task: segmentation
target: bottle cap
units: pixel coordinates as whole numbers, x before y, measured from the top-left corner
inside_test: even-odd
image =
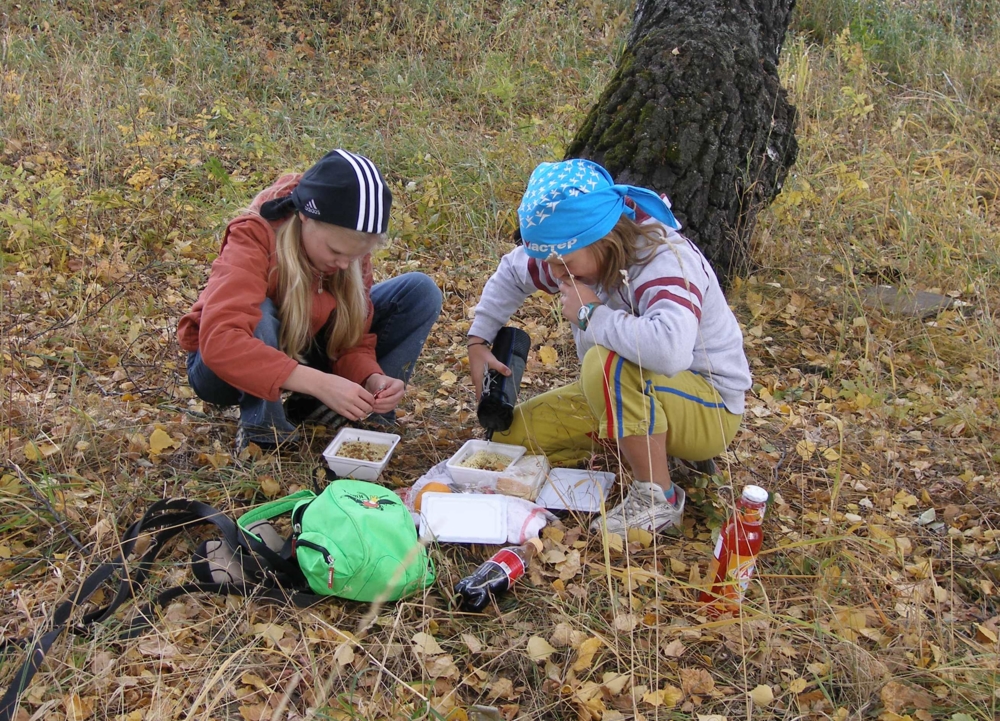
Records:
[[[543,546],[541,539],[537,538],[531,538],[527,540],[525,545],[531,545],[534,549],[536,554],[542,552]]]
[[[748,485],[744,487],[742,494],[742,498],[747,501],[754,504],[765,504],[768,499],[768,492],[762,487],[754,485]]]

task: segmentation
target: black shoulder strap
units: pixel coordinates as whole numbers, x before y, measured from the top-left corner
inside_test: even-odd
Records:
[[[215,525],[231,548],[239,549],[245,577],[256,585],[190,583],[168,589],[138,612],[137,617],[122,634],[123,639],[137,636],[150,626],[154,606],[161,605],[187,593],[202,592],[246,595],[251,592],[262,598],[305,607],[324,598],[296,590],[309,587],[296,562],[285,558],[243,531],[230,517],[206,504],[186,499],[164,499],[153,504],[139,521],[132,524],[123,536],[116,559],[101,565],[91,573],[72,596],[57,607],[52,616],[50,629],[32,643],[28,656],[0,701],[0,721],[12,721],[21,695],[31,682],[52,645],[68,626],[73,611],[91,598],[98,589],[115,576],[120,578],[118,592],[108,604],[84,615],[73,631],[80,631],[91,624],[106,621],[120,607],[134,597],[144,584],[161,549],[181,531],[207,522]],[[131,569],[126,562],[133,554],[140,539],[148,539],[148,545]]]

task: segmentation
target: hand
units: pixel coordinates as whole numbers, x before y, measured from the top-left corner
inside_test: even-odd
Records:
[[[382,414],[387,413],[395,409],[404,396],[405,388],[404,382],[399,379],[376,373],[369,376],[364,385],[367,390],[373,394],[374,402],[372,412]]]
[[[304,365],[298,365],[282,385],[283,388],[312,396],[316,398],[333,411],[352,421],[360,420],[372,412],[375,401],[374,396],[364,387],[345,378]]]
[[[368,416],[373,410],[376,400],[371,392],[362,386],[341,376],[327,373],[323,373],[323,382],[309,392],[330,409],[352,421],[358,421]]]
[[[570,278],[570,282],[560,281],[559,286],[563,315],[571,324],[578,327],[578,315],[581,307],[590,303],[601,303],[600,299],[590,287]]]
[[[483,381],[486,369],[498,370],[504,376],[511,376],[511,370],[496,358],[488,346],[475,337],[470,337],[470,344],[468,348],[469,370],[475,393],[477,404],[482,394]]]

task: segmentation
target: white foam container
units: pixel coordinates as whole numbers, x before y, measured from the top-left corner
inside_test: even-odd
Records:
[[[388,463],[396,446],[400,440],[400,435],[346,427],[343,427],[322,453],[329,468],[343,478],[348,478],[358,480],[373,481],[378,478]],[[380,461],[374,462],[340,456],[338,452],[342,444],[352,441],[359,441],[385,445],[389,447],[385,455]]]
[[[420,516],[420,539],[428,541],[464,543],[501,544],[506,542],[508,536],[507,521],[507,498],[501,495],[465,493],[458,494],[429,492],[423,495]]]
[[[504,444],[475,439],[466,442],[446,463],[446,467],[455,484],[465,490],[495,490],[497,479],[525,454],[527,449],[518,445]],[[510,463],[503,471],[493,471],[463,467],[460,463],[479,451],[498,453],[510,457]]]
[[[614,473],[561,468],[554,468],[549,471],[548,478],[535,499],[535,503],[551,510],[567,510],[593,513],[600,512],[601,498],[606,498],[615,480]]]

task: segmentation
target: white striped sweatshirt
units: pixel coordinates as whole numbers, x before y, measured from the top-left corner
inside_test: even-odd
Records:
[[[629,268],[627,282],[609,294],[602,287],[593,289],[604,305],[596,307],[586,330],[579,329],[574,321],[571,325],[580,361],[593,345],[602,345],[643,368],[670,377],[686,369],[704,376],[719,393],[728,411],[742,415],[745,405],[745,393],[751,386],[750,370],[743,348],[743,338],[739,325],[723,294],[716,275],[699,249],[682,235],[664,226],[668,242],[654,247],[650,262]],[[553,279],[546,262],[530,258],[520,245],[505,255],[484,287],[469,334],[491,341],[528,296],[539,289],[551,294],[558,293],[558,283]]]

